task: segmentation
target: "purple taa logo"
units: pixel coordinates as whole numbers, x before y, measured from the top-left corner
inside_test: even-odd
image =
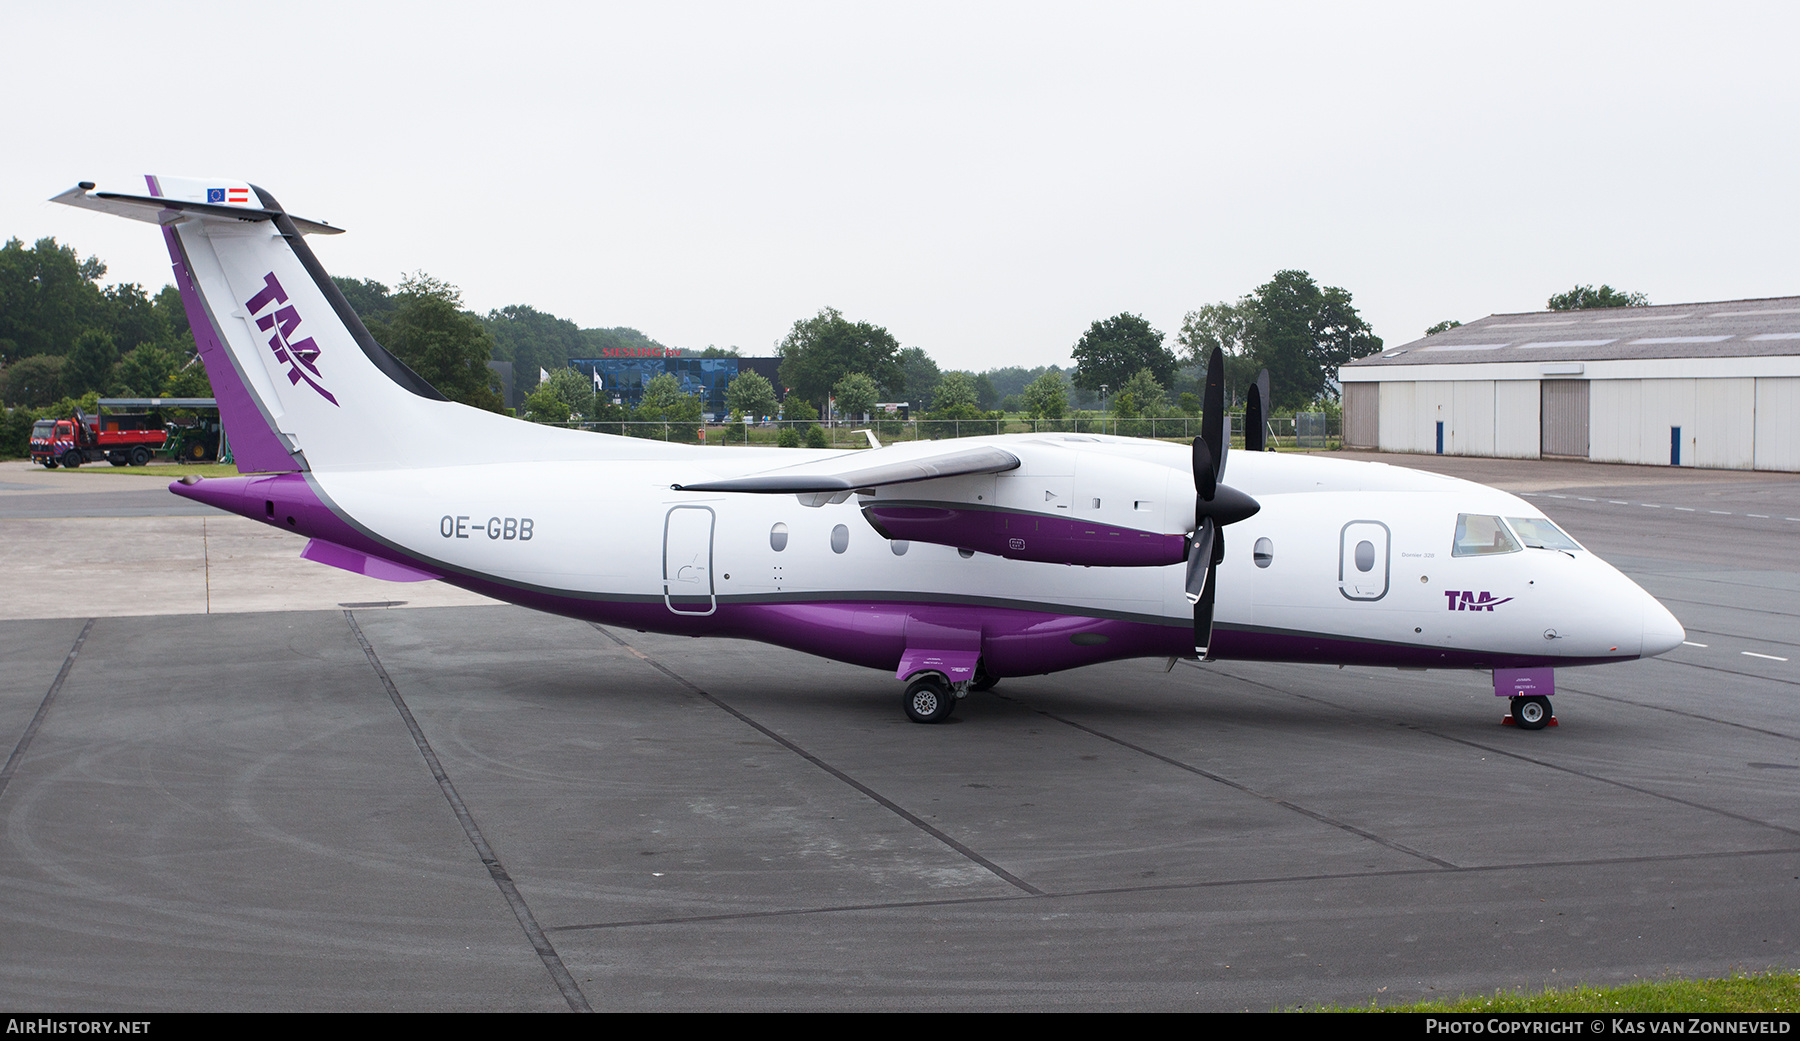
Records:
[[[324,388],[315,377],[321,377],[317,362],[320,351],[311,336],[297,341],[292,339],[302,321],[294,306],[282,306],[266,315],[256,316],[271,305],[287,304],[288,297],[274,274],[270,272],[265,277],[265,287],[245,303],[248,312],[255,319],[258,329],[272,333],[267,343],[278,360],[287,366],[290,383],[297,385],[303,381],[334,406],[338,405],[335,397]]]
[[[1447,590],[1443,593],[1447,599],[1447,611],[1483,611],[1492,612],[1494,608],[1513,599],[1512,597],[1496,599],[1487,591],[1467,591]]]

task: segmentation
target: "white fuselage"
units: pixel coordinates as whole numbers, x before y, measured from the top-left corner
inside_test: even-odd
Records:
[[[883,498],[1064,508],[1149,530],[1191,530],[1194,510],[1185,446],[1118,438],[1017,436],[970,440],[1006,445],[1024,464],[1013,472],[900,485],[814,508],[789,495],[677,492],[670,486],[764,469],[810,453],[698,447],[655,460],[554,461],[316,473],[312,479],[324,497],[377,538],[453,581],[471,578],[587,600],[663,604],[670,631],[703,631],[721,604],[823,602],[950,604],[1125,620],[1178,628],[1192,622],[1181,567],[1090,567],[1014,560],[930,543],[890,543],[865,520],[860,507]],[[1455,479],[1389,465],[1240,451],[1229,458],[1229,482],[1261,502],[1260,513],[1225,530],[1226,554],[1218,572],[1216,624],[1225,634],[1216,653],[1229,658],[1246,634],[1308,635],[1391,651],[1397,664],[1430,664],[1418,651],[1454,652],[1444,664],[1470,664],[1469,656],[1578,662],[1660,653],[1681,640],[1680,627],[1659,603],[1589,552],[1523,548],[1499,555],[1452,556],[1459,514],[1539,518],[1542,513],[1514,495]],[[1356,568],[1356,546],[1374,545],[1374,567]],[[1307,660],[1341,660],[1346,655],[1323,652]]]

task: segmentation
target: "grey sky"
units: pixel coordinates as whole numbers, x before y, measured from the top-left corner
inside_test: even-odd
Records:
[[[140,185],[142,172],[243,177],[271,190],[290,210],[350,229],[314,245],[329,271],[388,282],[418,268],[461,286],[472,309],[526,303],[586,325],[631,325],[672,346],[734,345],[765,354],[795,320],[828,306],[881,325],[951,368],[1062,363],[1089,321],[1132,310],[1174,335],[1186,310],[1246,293],[1284,267],[1345,288],[1388,344],[1410,341],[1436,320],[1533,309],[1576,282],[1606,282],[1669,302],[1800,293],[1797,6],[1776,4],[1563,4],[767,4],[311,4],[291,15],[248,4],[6,4],[0,8],[0,83],[7,99],[6,161],[0,165],[0,237],[53,236],[109,263],[109,279],[165,284],[167,257],[151,228],[41,201],[81,179]]]

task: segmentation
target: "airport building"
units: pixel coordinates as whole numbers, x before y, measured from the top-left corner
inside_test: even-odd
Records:
[[[1632,308],[1494,315],[1341,366],[1345,446],[1403,452],[1524,458],[1580,458],[1598,462],[1800,471],[1800,296]]]
[[[641,400],[644,386],[655,376],[670,372],[678,378],[683,393],[703,397],[705,411],[723,415],[726,410],[725,397],[730,381],[743,371],[755,371],[769,379],[779,399],[785,396],[778,374],[780,358],[699,357],[682,355],[679,348],[617,348],[598,358],[570,359],[568,364],[592,378],[597,375],[600,389],[628,407],[636,407]]]

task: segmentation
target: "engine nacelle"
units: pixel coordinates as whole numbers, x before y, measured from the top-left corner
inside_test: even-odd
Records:
[[[873,500],[861,510],[872,527],[889,539],[939,544],[1020,560],[1090,566],[1165,566],[1186,560],[1188,536],[1135,529],[1087,516],[1061,516],[960,503]]]

